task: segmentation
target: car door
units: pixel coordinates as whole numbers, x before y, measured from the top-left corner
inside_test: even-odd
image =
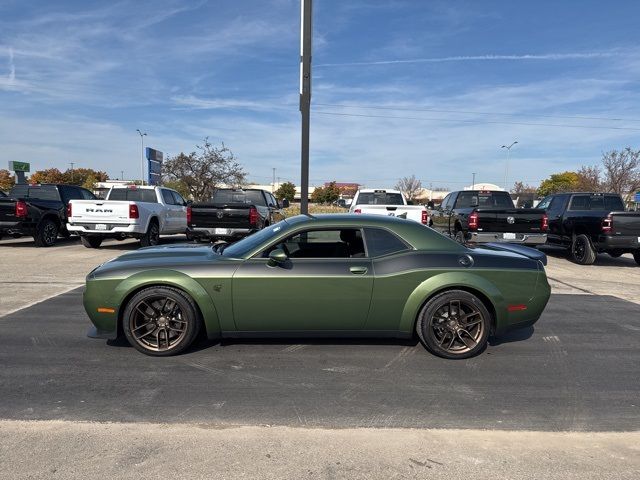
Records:
[[[368,316],[373,286],[373,274],[371,260],[366,256],[361,229],[351,228],[307,229],[293,234],[243,263],[236,271],[232,281],[234,318],[237,329],[241,331],[287,331],[292,332],[325,331],[353,331],[362,329]],[[289,255],[289,260],[284,264],[271,267],[267,256],[274,248],[283,248]]]
[[[179,231],[180,213],[182,207],[176,204],[172,191],[162,188],[161,192],[165,205],[165,227],[163,233],[174,233]]]
[[[267,200],[270,211],[271,223],[276,223],[282,220],[284,216],[277,201],[273,195],[269,193],[266,193]]]
[[[176,211],[176,226],[177,230],[181,233],[186,232],[187,226],[187,206],[186,202],[182,196],[176,191],[172,191],[173,196],[175,201]]]

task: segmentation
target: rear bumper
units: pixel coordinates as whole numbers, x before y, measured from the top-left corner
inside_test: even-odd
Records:
[[[598,237],[598,243],[597,248],[607,250],[613,249],[620,250],[625,250],[630,252],[635,250],[640,249],[640,235],[608,236],[602,235]]]
[[[499,243],[511,243],[527,245],[544,245],[547,241],[547,234],[536,233],[526,234],[519,233],[515,234],[516,238],[505,238],[505,234],[500,232],[493,233],[491,232],[469,232],[467,235],[467,241],[471,243],[490,243],[494,242]]]
[[[240,238],[245,237],[256,231],[257,229],[219,228],[188,227],[188,234],[198,238]]]
[[[107,229],[103,230],[97,230],[96,227],[99,223],[90,223],[82,222],[84,223],[67,224],[67,230],[70,232],[74,232],[80,234],[88,234],[98,236],[130,236],[143,235],[145,232],[144,226],[137,224],[121,224],[107,223],[102,225],[106,225]]]
[[[8,234],[31,235],[35,232],[35,224],[31,223],[17,222],[0,222],[0,233],[4,234]]]

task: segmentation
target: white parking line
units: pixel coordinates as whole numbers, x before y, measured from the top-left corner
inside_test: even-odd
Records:
[[[84,283],[79,283],[72,286],[54,294],[48,296],[29,303],[21,306],[12,310],[10,310],[4,313],[0,313],[0,318],[2,318],[9,315],[38,304],[50,299],[69,292],[74,290],[84,285]]]

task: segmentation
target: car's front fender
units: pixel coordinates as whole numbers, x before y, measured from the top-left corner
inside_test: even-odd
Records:
[[[119,314],[122,315],[123,302],[130,297],[133,293],[138,291],[145,287],[162,285],[174,287],[183,291],[192,297],[202,314],[208,338],[217,338],[220,334],[220,328],[219,317],[212,299],[203,287],[195,280],[184,273],[168,269],[154,269],[137,273],[125,279],[119,283],[114,292],[114,298],[119,299],[118,306]]]
[[[402,314],[399,331],[413,332],[414,325],[421,308],[429,298],[442,291],[460,288],[479,292],[487,298],[492,304],[496,313],[496,325],[500,325],[506,314],[506,310],[503,296],[496,286],[481,276],[472,273],[467,270],[458,272],[447,272],[434,275],[417,286],[406,301]]]

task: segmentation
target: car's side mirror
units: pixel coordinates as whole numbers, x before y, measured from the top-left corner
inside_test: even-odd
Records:
[[[288,261],[288,257],[286,253],[281,248],[276,248],[269,253],[269,262],[268,262],[270,266],[274,266],[283,264]]]
[[[283,199],[281,202],[281,207],[284,208],[288,208],[290,205],[290,203],[288,199]]]

